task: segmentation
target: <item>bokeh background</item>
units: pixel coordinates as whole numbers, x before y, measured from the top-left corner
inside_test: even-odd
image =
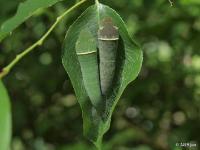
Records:
[[[138,44],[142,47],[144,54],[144,60],[142,70],[138,78],[127,87],[114,112],[111,127],[104,139],[104,150],[174,150],[191,149],[198,150],[200,147],[186,148],[177,147],[176,143],[184,142],[196,144],[200,144],[200,0],[174,0],[174,6],[170,7],[169,0],[101,0],[101,2],[107,4],[118,12],[124,20],[131,35]],[[54,31],[48,38],[45,43],[27,56],[20,62],[4,80],[12,100],[13,126],[13,131],[12,150],[90,150],[94,149],[91,143],[86,140],[82,134],[82,122],[81,111],[69,79],[61,63],[61,47],[66,32],[68,28],[73,22],[93,1],[86,3],[69,15]],[[75,0],[66,0],[50,8],[38,11],[33,17],[19,27],[13,34],[1,43],[0,48],[0,66],[1,68],[7,64],[19,53],[40,38],[55,20],[58,15],[75,3]],[[18,3],[24,0],[0,0],[0,23],[13,16],[16,11]]]

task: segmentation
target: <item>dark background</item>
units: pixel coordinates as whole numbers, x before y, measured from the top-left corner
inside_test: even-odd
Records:
[[[138,78],[127,87],[114,112],[112,121],[111,128],[104,138],[104,150],[180,150],[185,148],[176,147],[176,144],[181,142],[200,143],[200,31],[200,0],[176,0],[171,8],[168,0],[111,0],[109,1],[101,0],[101,2],[108,5],[117,11],[123,18],[131,35],[137,43],[141,46],[144,53],[144,60],[142,70]],[[13,137],[12,144],[13,150],[87,150],[92,149],[92,145],[82,136],[82,124],[81,111],[76,99],[71,83],[61,63],[61,48],[64,37],[67,30],[70,25],[92,2],[87,2],[80,8],[74,11],[60,24],[48,38],[43,45],[37,48],[21,61],[4,80],[12,100],[13,126]],[[38,11],[33,17],[23,24],[9,37],[4,40],[0,46],[0,66],[1,68],[7,64],[20,52],[32,44],[45,33],[55,20],[57,16],[76,2],[68,0],[61,2],[50,8]],[[0,0],[0,23],[13,16],[16,11],[18,3],[23,0]]]

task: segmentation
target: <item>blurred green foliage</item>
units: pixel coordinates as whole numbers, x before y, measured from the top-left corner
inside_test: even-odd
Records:
[[[183,142],[200,143],[200,50],[200,5],[199,0],[180,0],[174,1],[174,6],[170,7],[168,0],[116,0],[104,1],[100,1],[110,6],[116,10],[122,17],[126,23],[131,36],[137,39],[137,43],[143,48],[144,56],[144,61],[142,70],[139,77],[126,89],[114,113],[111,128],[105,137],[104,144],[104,150],[181,150],[181,148],[176,146],[176,143]],[[61,64],[61,46],[66,32],[69,26],[93,1],[90,1],[81,8],[70,15],[59,25],[43,45],[23,59],[4,80],[12,100],[13,120],[13,133],[12,150],[86,150],[93,149],[92,145],[82,136],[82,119],[80,107],[77,103],[70,81]],[[62,2],[48,9],[41,10],[14,32],[14,34],[2,42],[0,46],[0,69],[7,64],[20,52],[42,36],[58,15],[75,3],[75,0]],[[18,3],[23,0],[8,0],[6,1],[0,0],[0,24],[15,13]],[[192,149],[200,149],[196,147]]]

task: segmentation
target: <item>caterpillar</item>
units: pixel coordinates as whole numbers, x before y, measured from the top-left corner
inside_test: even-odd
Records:
[[[111,18],[104,18],[100,23],[100,27],[98,31],[98,39],[99,57],[99,66],[101,91],[103,96],[107,96],[110,91],[113,84],[114,74],[115,76],[116,64],[117,52],[119,36],[118,29],[113,23]]]
[[[78,60],[80,64],[83,80],[86,91],[87,92],[92,104],[98,109],[103,109],[98,107],[102,107],[105,100],[105,96],[107,96],[112,88],[114,76],[115,76],[116,64],[117,52],[119,36],[118,29],[113,23],[111,18],[105,18],[100,22],[100,26],[97,35],[97,39],[92,35],[91,31],[87,28],[83,29],[80,33],[75,47]]]
[[[88,28],[84,29],[80,32],[78,39],[76,43],[76,52],[81,68],[82,75],[84,84],[85,87],[92,104],[97,107],[98,107],[101,102],[101,94],[99,76],[98,58],[97,49],[97,45],[96,40]]]

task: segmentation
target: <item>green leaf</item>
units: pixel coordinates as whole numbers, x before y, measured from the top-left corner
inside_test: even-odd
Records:
[[[101,149],[101,145],[103,136],[109,128],[112,114],[115,107],[120,97],[127,86],[131,82],[137,77],[142,65],[142,52],[141,50],[130,37],[127,31],[125,24],[121,18],[114,10],[107,6],[101,4],[97,5],[94,5],[88,8],[73,24],[69,29],[66,36],[64,41],[63,48],[62,59],[64,67],[68,74],[70,78],[76,94],[77,98],[82,110],[83,122],[84,135],[96,145],[98,149]],[[87,86],[84,82],[82,63],[78,57],[76,51],[76,45],[77,41],[81,41],[80,38],[80,33],[87,28],[95,39],[98,44],[98,33],[100,26],[101,21],[106,18],[111,18],[112,22],[118,29],[119,35],[120,37],[118,43],[115,76],[112,87],[108,95],[102,98],[99,107],[102,107],[103,102],[104,110],[98,110],[98,106],[95,106],[92,102]],[[87,75],[84,71],[84,76],[91,76],[91,74],[96,74],[96,66],[94,69],[87,72]],[[82,40],[88,44],[89,38],[83,38]],[[88,63],[88,68],[90,64],[89,59],[84,59],[85,63]],[[93,47],[92,45],[88,46],[87,48]],[[99,80],[100,78],[96,79]]]
[[[0,81],[0,150],[8,150],[10,145],[11,135],[11,116],[10,101],[6,90],[1,80]]]
[[[16,28],[30,17],[37,11],[40,9],[49,7],[62,0],[26,0],[26,1],[20,4],[16,13],[13,17],[9,19],[1,25],[0,32],[0,43],[7,35],[12,34],[13,30]]]

